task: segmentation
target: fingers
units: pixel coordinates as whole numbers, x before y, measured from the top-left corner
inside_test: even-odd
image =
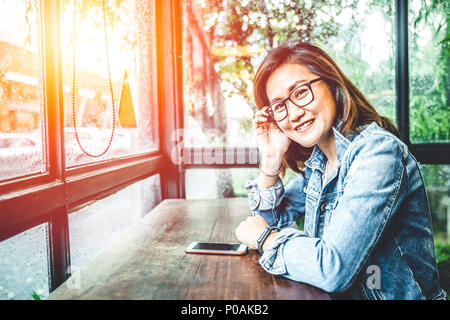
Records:
[[[268,130],[269,128],[270,117],[266,111],[267,111],[268,107],[263,107],[263,108],[259,110],[256,112],[255,113],[253,120],[253,128],[254,130],[258,130],[260,128],[264,130]]]
[[[264,107],[259,110],[255,112],[253,119],[256,120],[263,121],[267,121],[270,117],[267,111],[269,107]]]

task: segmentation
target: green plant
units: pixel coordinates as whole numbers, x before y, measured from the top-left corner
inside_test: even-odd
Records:
[[[34,290],[31,295],[32,295],[33,300],[41,300],[40,295],[39,297],[39,293],[38,295]]]
[[[450,292],[450,242],[436,241],[435,245],[436,259],[439,272],[441,286],[447,293]]]

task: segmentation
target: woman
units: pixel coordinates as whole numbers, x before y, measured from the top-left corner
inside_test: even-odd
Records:
[[[417,162],[400,139],[397,130],[388,119],[380,116],[365,97],[343,73],[332,59],[318,47],[304,42],[293,45],[285,44],[269,52],[256,73],[254,84],[254,96],[258,108],[253,123],[261,158],[259,178],[248,183],[250,205],[253,215],[241,223],[236,230],[236,237],[251,248],[260,250],[262,255],[259,261],[263,268],[270,273],[315,286],[331,293],[333,298],[358,299],[446,299],[446,293],[440,288],[435,256],[431,220],[423,179]],[[279,174],[288,167],[300,174],[284,189]],[[305,214],[304,231],[287,227]]]

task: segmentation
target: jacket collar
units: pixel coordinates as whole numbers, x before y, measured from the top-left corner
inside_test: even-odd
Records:
[[[342,120],[339,120],[336,124],[332,126],[332,128],[334,135],[335,142],[338,161],[338,166],[340,166],[343,157],[349,145],[356,135],[357,134],[350,134],[346,136],[342,135],[340,131],[342,124]],[[327,160],[325,155],[316,144],[313,149],[312,153],[309,159],[305,163],[306,166],[312,169],[317,169],[323,173]]]

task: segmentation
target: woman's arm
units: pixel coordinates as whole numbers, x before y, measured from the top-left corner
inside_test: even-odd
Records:
[[[251,189],[248,196],[250,208],[254,216],[258,215],[263,217],[269,225],[269,226],[283,228],[289,226],[304,214],[305,202],[305,194],[303,190],[305,185],[306,181],[303,175],[299,174],[297,178],[289,183],[285,189],[280,178],[277,181],[274,186],[264,189],[259,189],[258,185],[256,181],[248,181],[246,188]]]
[[[279,274],[291,279],[313,285],[329,292],[344,291],[350,286],[380,238],[395,213],[398,209],[406,193],[406,176],[404,162],[407,154],[392,136],[379,134],[366,137],[349,151],[349,159],[345,162],[350,164],[345,180],[344,191],[332,214],[330,222],[321,238],[309,238],[302,232],[292,229],[285,229],[279,232],[277,236],[267,248],[260,260],[261,265],[270,273]]]

